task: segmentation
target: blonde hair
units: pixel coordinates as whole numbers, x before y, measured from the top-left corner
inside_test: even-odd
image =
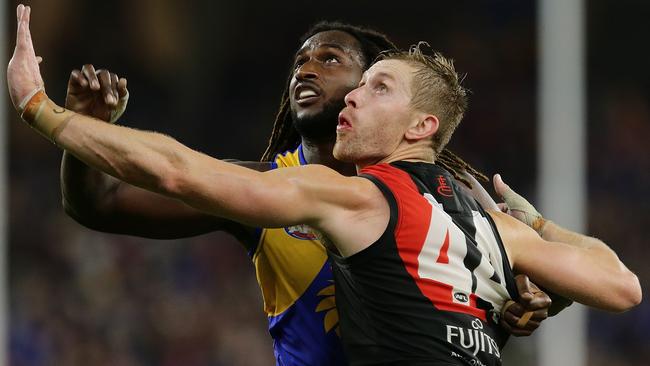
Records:
[[[406,62],[415,69],[411,85],[412,97],[411,104],[416,110],[435,115],[440,122],[438,130],[433,137],[434,156],[438,156],[443,149],[448,143],[453,133],[462,119],[468,105],[467,90],[461,84],[463,79],[459,76],[454,67],[453,60],[445,58],[440,52],[434,52],[432,56],[424,54],[421,47],[430,45],[422,41],[410,47],[409,51],[392,51],[383,53],[379,56],[379,60],[398,60]]]

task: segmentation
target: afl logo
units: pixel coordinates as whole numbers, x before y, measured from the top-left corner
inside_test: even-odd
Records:
[[[310,227],[306,225],[295,225],[297,226],[285,227],[284,229],[289,235],[295,238],[302,240],[318,240],[317,236],[313,233]]]
[[[454,298],[459,302],[463,303],[467,303],[468,301],[468,297],[466,294],[460,293],[454,293]]]

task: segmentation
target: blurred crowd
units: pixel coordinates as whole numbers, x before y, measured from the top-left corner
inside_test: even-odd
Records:
[[[327,19],[367,25],[387,33],[401,47],[422,39],[456,60],[457,69],[467,73],[466,84],[472,91],[469,111],[450,146],[457,153],[488,176],[499,171],[514,189],[536,202],[536,4],[507,0],[488,2],[465,1],[427,4],[402,2],[399,10],[363,0],[342,7],[293,1],[278,3],[152,0],[101,2],[74,0],[31,0],[33,37],[49,95],[62,104],[69,72],[87,62],[110,69],[129,79],[130,104],[121,124],[167,133],[194,148],[220,158],[258,159],[265,147],[299,36],[315,21]],[[60,203],[59,173],[60,151],[24,126],[9,113],[10,213],[9,271],[10,287],[10,358],[13,366],[68,365],[210,365],[272,365],[274,360],[253,268],[245,251],[232,237],[217,233],[181,240],[161,241],[92,232],[65,216]],[[650,185],[650,52],[639,45],[650,30],[646,19],[650,6],[631,0],[609,1],[590,1],[587,8],[588,231],[608,243],[640,278],[643,288],[650,278],[646,246],[650,218],[650,200],[645,191]],[[642,365],[650,356],[650,307],[647,301],[624,315],[589,311],[589,365]],[[9,2],[8,7],[7,51],[13,48],[15,3]]]

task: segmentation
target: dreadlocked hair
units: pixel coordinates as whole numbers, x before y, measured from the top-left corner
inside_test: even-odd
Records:
[[[322,21],[311,27],[300,39],[300,45],[316,34],[321,32],[337,30],[345,32],[356,38],[360,42],[363,66],[365,70],[384,52],[398,50],[395,45],[386,35],[374,30],[348,24],[337,22]],[[271,161],[279,153],[296,148],[300,142],[300,136],[293,126],[289,100],[289,87],[292,75],[290,70],[281,99],[279,111],[277,112],[269,143],[260,161]],[[475,169],[455,154],[445,148],[439,153],[436,163],[448,170],[456,179],[471,188],[471,183],[459,173],[464,171],[480,181],[489,182],[488,178],[483,174]]]
[[[300,45],[316,34],[327,31],[342,31],[351,35],[359,42],[363,66],[364,70],[368,68],[373,60],[383,51],[390,50],[395,50],[396,46],[383,34],[374,30],[339,22],[322,21],[312,26],[300,39]],[[276,116],[271,136],[267,147],[260,161],[271,161],[277,154],[297,147],[300,142],[300,136],[293,126],[290,108],[289,97],[289,87],[292,76],[292,71],[290,71],[281,100],[280,108]]]
[[[471,189],[472,187],[471,183],[458,172],[463,172],[463,171],[472,176],[479,181],[485,182],[489,182],[489,179],[482,173],[474,168],[459,157],[447,149],[443,149],[436,160],[436,164],[446,169],[457,181],[461,182]]]

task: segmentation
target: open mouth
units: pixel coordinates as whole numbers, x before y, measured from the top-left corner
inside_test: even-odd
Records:
[[[294,99],[299,105],[303,105],[310,104],[314,102],[321,96],[321,92],[319,88],[314,85],[310,83],[301,83],[296,86],[294,93]]]
[[[348,130],[352,128],[351,124],[348,118],[341,112],[338,117],[338,120],[337,131]]]

